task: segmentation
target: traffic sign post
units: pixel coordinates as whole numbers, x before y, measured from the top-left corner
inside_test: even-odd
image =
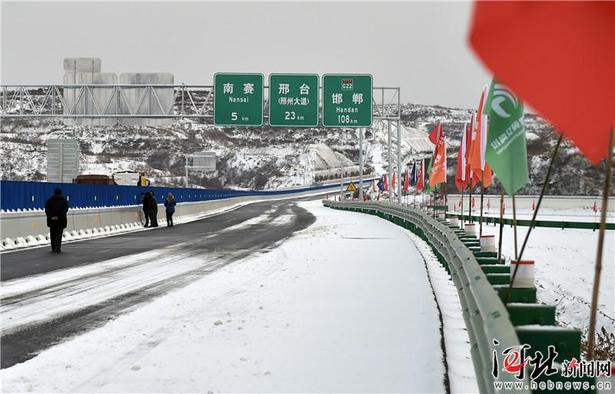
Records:
[[[372,75],[332,74],[325,74],[323,77],[323,126],[328,127],[371,127],[372,123]]]
[[[269,124],[273,127],[314,127],[318,126],[318,75],[314,74],[270,74],[269,79]]]
[[[263,126],[263,101],[264,93],[263,74],[216,73],[214,76],[214,122],[216,125],[239,126]]]

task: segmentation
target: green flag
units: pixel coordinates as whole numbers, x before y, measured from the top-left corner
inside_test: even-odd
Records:
[[[514,194],[529,181],[528,172],[526,138],[524,123],[524,109],[523,104],[513,92],[505,86],[492,79],[484,112],[489,115],[489,128],[486,149],[486,161],[490,165],[506,191],[510,195]]]
[[[426,171],[426,176],[427,180],[425,183],[425,191],[430,193],[431,189],[429,181],[431,175],[432,165],[434,160],[435,152],[435,150],[431,157]]]

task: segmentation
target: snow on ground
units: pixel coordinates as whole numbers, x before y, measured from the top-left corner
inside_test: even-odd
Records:
[[[441,312],[448,367],[448,375],[450,383],[451,393],[478,393],[478,387],[472,361],[468,333],[463,316],[462,306],[455,286],[450,276],[439,262],[428,244],[410,231],[406,230],[406,234],[412,241],[423,257],[429,273],[429,277]]]
[[[552,209],[545,209],[541,208],[537,216],[537,220],[556,221],[586,222],[595,223],[600,223],[600,212],[595,213],[590,209],[568,209],[564,210]],[[531,220],[534,212],[530,210],[519,210],[517,213],[517,219]],[[499,208],[491,204],[491,208],[486,210],[484,216],[499,217]],[[615,223],[615,213],[607,212],[607,222],[611,223]],[[504,215],[505,218],[512,219],[512,209],[508,207]],[[478,209],[473,210],[473,215],[480,215],[480,210]],[[467,207],[465,212],[467,215]]]
[[[558,320],[563,323],[587,331],[589,323],[591,296],[597,247],[598,230],[537,228],[533,229],[522,259],[535,260],[535,273],[539,300],[545,303],[557,305]],[[608,332],[615,333],[615,231],[607,231],[604,250],[599,302],[598,327],[604,326]],[[514,256],[514,232],[512,226],[504,226],[503,253],[508,257]],[[494,234],[497,241],[499,234],[499,226],[483,226],[483,234]],[[520,248],[529,227],[519,227],[518,228],[518,243]],[[558,217],[551,220],[561,220],[574,214],[562,211]]]
[[[438,313],[422,257],[403,229],[375,217],[327,209],[313,201],[300,204],[318,217],[314,224],[268,252],[243,259],[117,318],[98,328],[56,345],[28,361],[0,371],[2,391],[153,392],[404,392],[443,393],[443,367]]]

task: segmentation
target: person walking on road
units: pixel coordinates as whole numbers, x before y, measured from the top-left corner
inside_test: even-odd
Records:
[[[166,213],[167,227],[169,227],[173,226],[173,215],[175,211],[176,202],[172,193],[170,192],[169,192],[166,199],[165,198],[164,204]]]
[[[53,195],[46,201],[45,208],[45,212],[47,219],[47,225],[50,230],[50,237],[52,253],[61,253],[61,246],[63,230],[67,227],[67,214],[69,207],[66,197],[62,195],[62,191],[60,188],[56,188]]]
[[[145,221],[144,227],[149,227],[149,192],[144,192],[146,193],[142,193],[142,208],[144,213]]]
[[[150,218],[150,223],[151,221],[150,227],[158,227],[157,216],[158,209],[157,202],[156,198],[155,197],[154,192],[149,192],[148,206],[148,210]]]

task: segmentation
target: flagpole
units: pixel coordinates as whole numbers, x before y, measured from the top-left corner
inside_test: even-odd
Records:
[[[606,219],[608,207],[608,199],[610,192],[610,188],[612,165],[613,148],[615,136],[615,128],[613,128],[610,135],[609,141],[608,154],[606,160],[605,177],[603,193],[601,217],[598,241],[596,262],[592,295],[588,344],[589,353],[587,358],[591,361],[594,357],[594,350],[595,332],[597,308],[600,283],[601,278],[602,262],[606,224]]]
[[[483,169],[481,177],[481,190],[480,209],[479,229],[479,239],[482,235],[482,230],[483,212],[483,208],[484,188],[484,169]]]
[[[502,187],[500,199],[500,213],[499,232],[498,251],[498,255],[497,262],[499,263],[501,259],[502,253],[502,248],[503,226],[503,217],[504,211],[503,213],[504,199],[504,188]],[[516,239],[515,242],[516,244]]]
[[[539,199],[533,214],[531,222],[520,251],[518,257],[517,255],[517,260],[521,260],[531,232],[534,226],[535,220],[541,204],[542,199],[546,190],[551,174],[553,167],[554,162],[563,138],[563,134],[560,134],[552,155],[550,161],[546,176],[544,181]],[[505,303],[508,303],[510,299],[512,287],[518,270],[519,264],[516,264],[509,286],[507,294]]]
[[[515,260],[519,259],[518,258],[518,248],[517,233],[517,229],[516,208],[516,204],[515,193],[513,193],[511,197],[512,197],[513,220],[514,238],[514,252]]]
[[[460,211],[461,215],[460,216],[461,224],[461,228],[462,230],[465,226],[464,227],[463,214],[463,200],[464,202],[463,195],[463,190],[462,188],[461,195],[461,200]]]
[[[469,191],[468,210],[468,223],[472,223],[472,216],[471,218],[472,212],[471,213],[472,205],[472,180],[470,179]]]

